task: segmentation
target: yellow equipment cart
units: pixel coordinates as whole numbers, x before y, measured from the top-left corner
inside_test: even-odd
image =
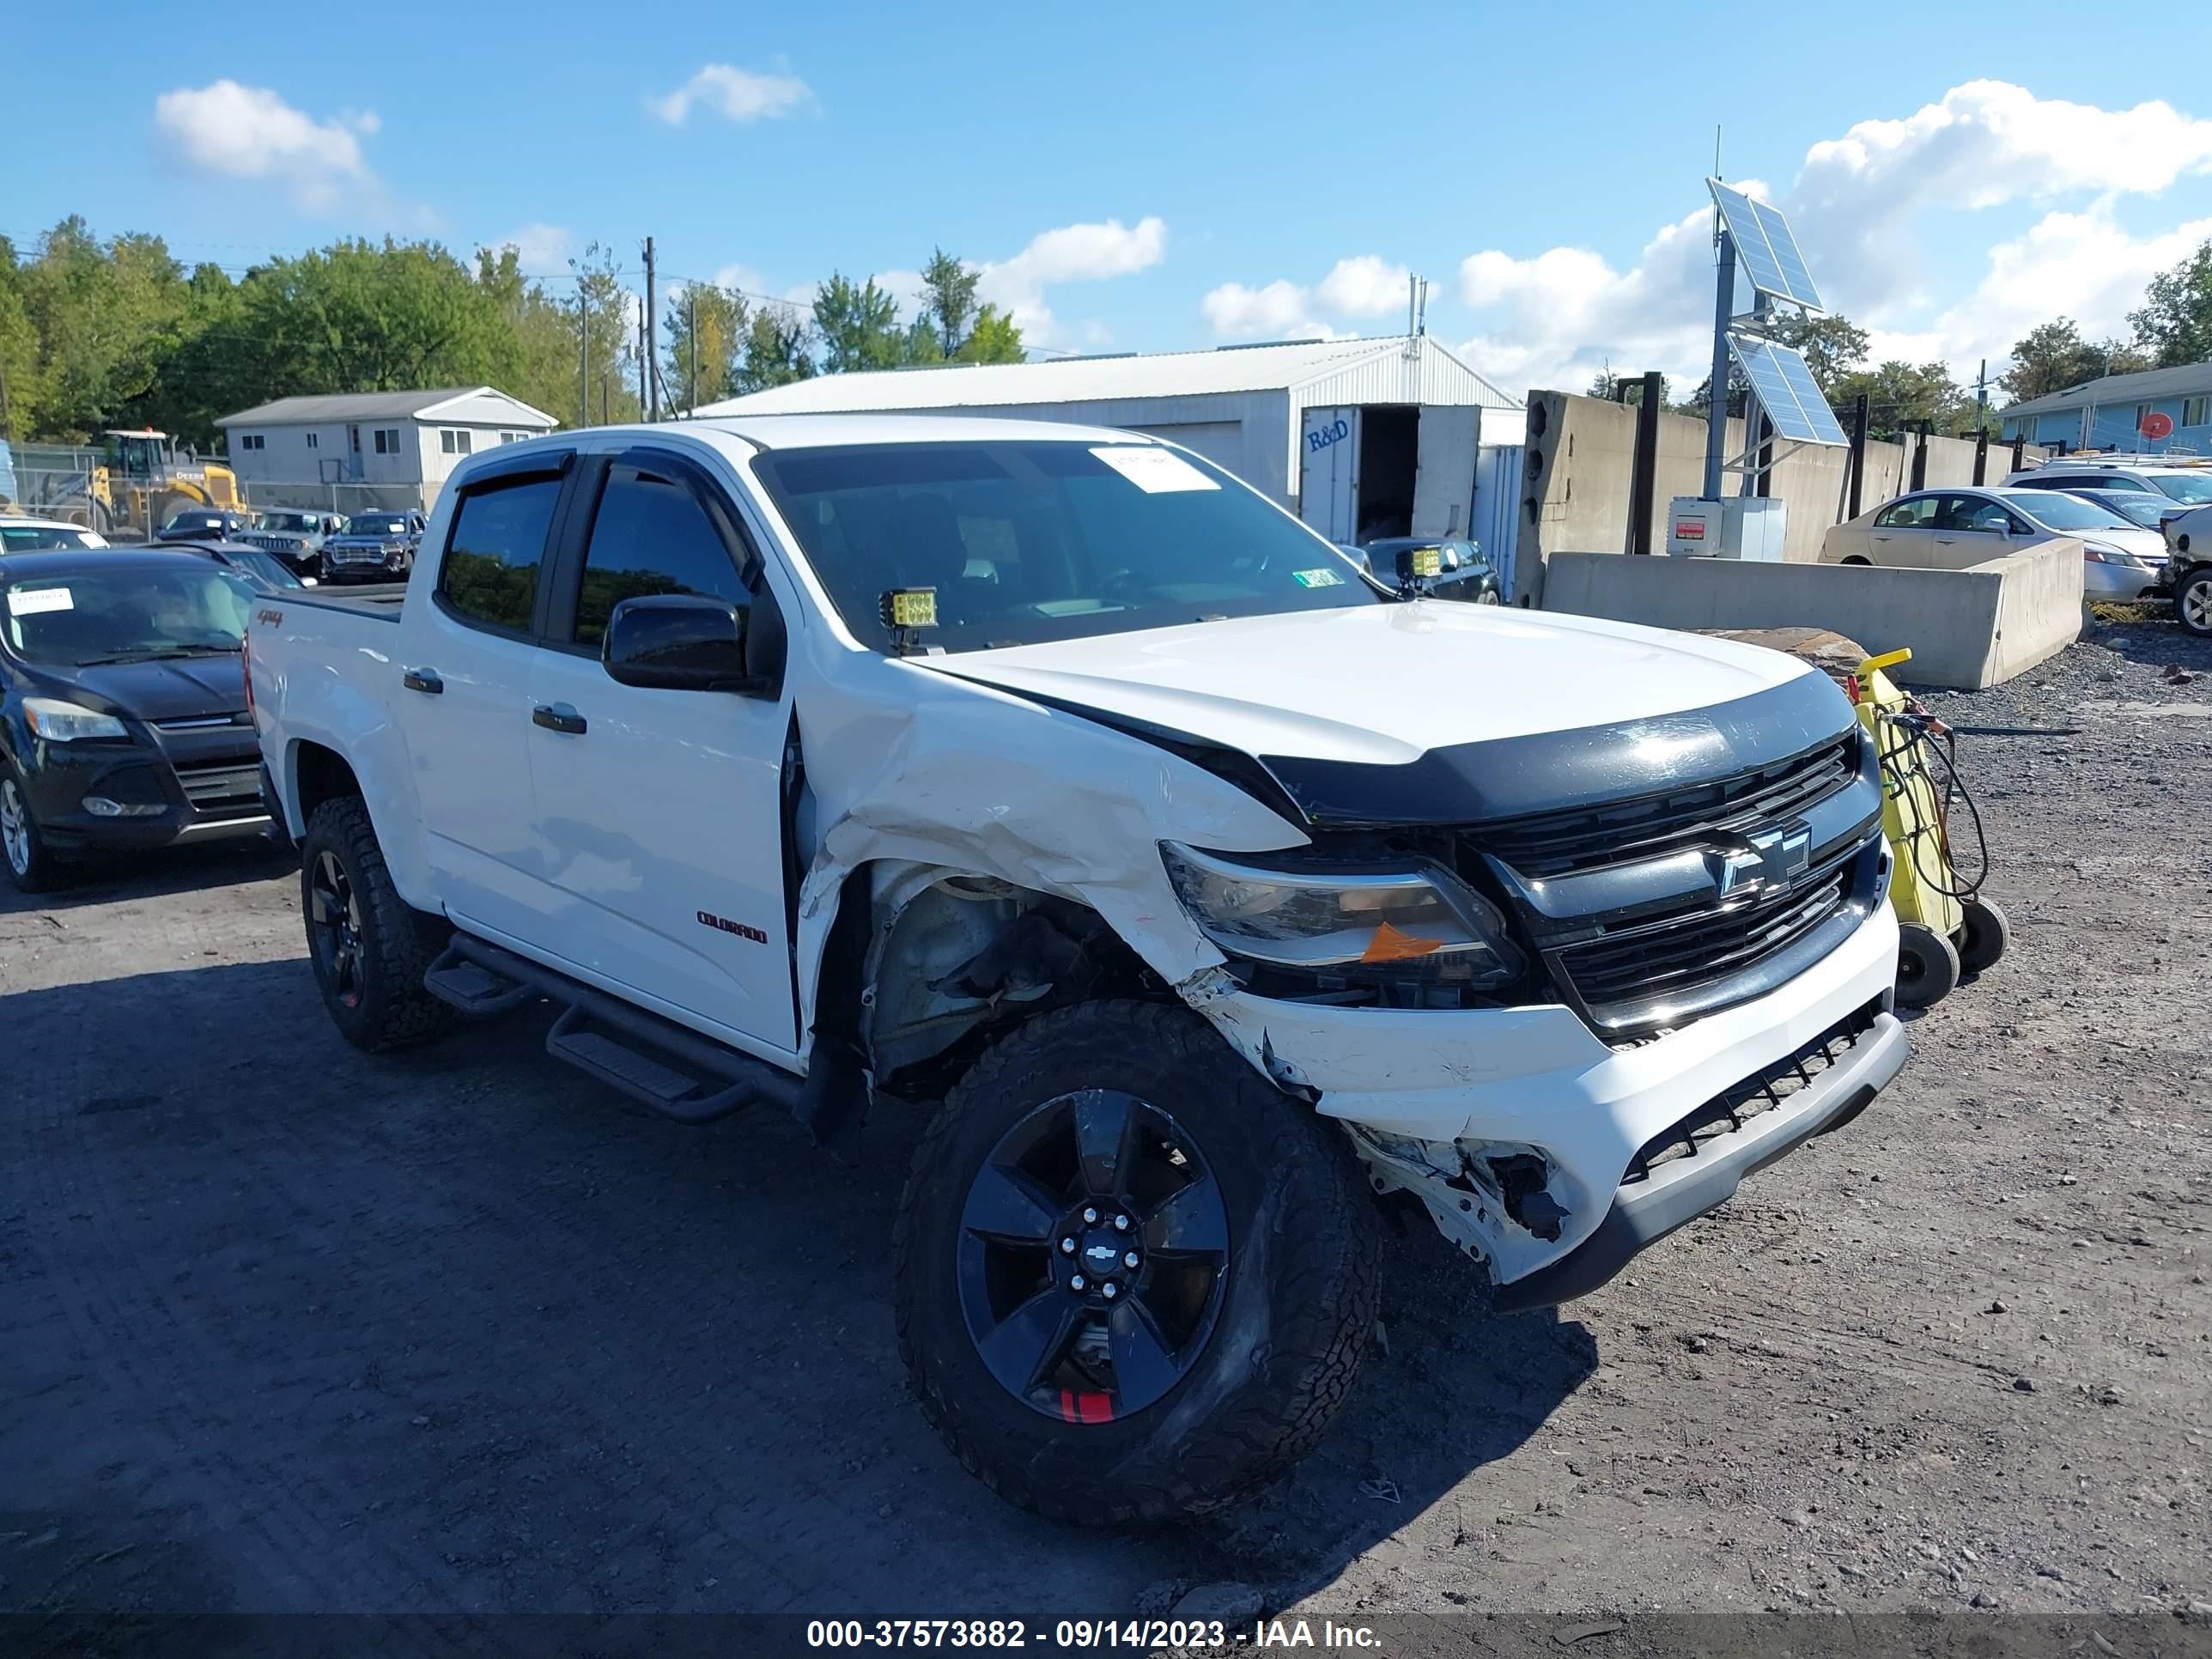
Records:
[[[1863,659],[1848,685],[1860,720],[1875,743],[1882,774],[1885,833],[1893,855],[1889,900],[1900,924],[1900,953],[1895,999],[1905,1008],[1927,1007],[1948,993],[1964,974],[1978,974],[1998,960],[2009,940],[2002,911],[1978,895],[1980,878],[1962,884],[1953,865],[1947,816],[1948,789],[1940,791],[1930,767],[1930,743],[1949,740],[1949,730],[1889,680],[1884,671],[1910,659],[1906,649]]]

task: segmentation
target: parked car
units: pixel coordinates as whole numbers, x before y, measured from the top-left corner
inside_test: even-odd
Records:
[[[298,575],[286,561],[263,548],[243,542],[198,541],[166,543],[161,545],[204,556],[234,572],[264,592],[295,591],[317,586],[317,577]]]
[[[1494,605],[1503,602],[1497,574],[1477,544],[1470,540],[1443,540],[1417,538],[1391,538],[1369,541],[1360,549],[1370,573],[1387,584],[1395,583],[1398,556],[1401,551],[1434,547],[1439,551],[1442,570],[1432,584],[1436,597]]]
[[[2137,489],[2084,489],[2065,492],[2112,510],[2139,527],[2159,532],[2166,519],[2176,517],[2190,509],[2162,493]]]
[[[360,581],[391,581],[404,577],[410,568],[421,539],[425,520],[419,512],[375,510],[349,514],[343,529],[328,536],[323,544],[319,574],[324,580],[337,583]]]
[[[0,515],[0,555],[41,550],[70,550],[102,548],[110,544],[100,533],[69,521],[8,514]]]
[[[2061,456],[2037,466],[2016,470],[2003,481],[2005,487],[2069,491],[2086,489],[2130,489],[2160,494],[2187,505],[2212,504],[2212,471],[2203,467],[2175,464],[2153,456]]]
[[[1425,1214],[1498,1284],[1498,1310],[1544,1307],[1590,1291],[1780,1155],[1856,1116],[1904,1063],[1877,757],[1832,679],[1779,652],[1594,619],[1401,597],[1346,569],[1330,543],[1207,460],[1130,432],[948,416],[710,418],[562,434],[479,453],[449,476],[403,598],[318,592],[255,606],[246,637],[250,695],[284,823],[301,841],[306,945],[330,1018],[362,1049],[389,1050],[543,997],[561,1007],[549,1052],[681,1121],[773,1103],[834,1142],[868,1109],[937,1102],[887,1235],[900,1343],[923,1410],[994,1491],[1054,1516],[1129,1524],[1219,1505],[1312,1447],[1346,1395],[1376,1314],[1378,1202]]]
[[[1821,562],[1897,566],[1961,565],[2041,544],[2057,537],[2077,537],[2083,545],[2085,597],[2124,602],[2146,596],[2161,586],[2166,557],[2165,544],[2155,532],[2144,530],[2108,508],[2069,493],[2005,488],[1956,488],[1911,493],[1827,531],[1820,556]]]
[[[269,552],[283,561],[296,575],[313,578],[319,575],[321,550],[327,538],[343,526],[343,520],[336,513],[279,508],[261,510],[253,526],[240,534],[239,540]]]
[[[2212,637],[2212,506],[2193,507],[2162,521],[2161,531],[2169,550],[2166,585],[2177,622],[2187,631],[2200,637]]]
[[[246,619],[258,594],[246,580],[195,553],[151,549],[38,552],[0,556],[0,860],[18,889],[34,893],[54,884],[67,862],[92,851],[146,849],[174,842],[265,835],[269,823],[239,653]]]
[[[248,532],[253,524],[252,515],[243,509],[218,507],[190,507],[178,511],[152,532],[155,543],[188,539],[233,539]]]

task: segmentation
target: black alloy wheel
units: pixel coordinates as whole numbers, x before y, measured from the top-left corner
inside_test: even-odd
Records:
[[[1061,1095],[1038,1106],[1005,1133],[975,1176],[962,1214],[957,1277],[962,1312],[982,1362],[1006,1390],[1035,1411],[1069,1424],[1099,1424],[1126,1418],[1157,1403],[1189,1372],[1211,1335],[1220,1309],[1231,1248],[1228,1213],[1219,1186],[1187,1132],[1160,1108],[1121,1090],[1092,1089]]]
[[[349,878],[334,850],[325,848],[319,852],[309,875],[307,930],[311,950],[332,998],[346,1009],[359,1008],[364,990],[366,955],[359,902]]]

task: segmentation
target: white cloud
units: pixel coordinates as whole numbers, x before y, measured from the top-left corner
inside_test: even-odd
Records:
[[[1327,339],[1335,337],[1335,330],[1312,316],[1311,296],[1304,287],[1279,278],[1257,289],[1234,282],[1219,285],[1203,296],[1200,308],[1209,326],[1219,336],[1250,339]]]
[[[987,261],[978,267],[978,298],[1012,315],[1030,345],[1050,345],[1062,336],[1044,295],[1047,288],[1065,283],[1108,280],[1139,272],[1159,264],[1165,256],[1167,226],[1158,216],[1148,216],[1129,227],[1117,218],[1060,227],[1037,234],[1021,251],[1002,261]]]
[[[1409,297],[1409,270],[1369,253],[1340,259],[1312,288],[1279,278],[1256,288],[1231,281],[1210,290],[1201,300],[1201,313],[1216,335],[1244,338],[1330,339],[1345,333],[1326,319],[1367,318],[1404,313]]]
[[[1382,316],[1403,310],[1408,303],[1410,271],[1404,264],[1391,264],[1370,253],[1340,260],[1316,287],[1316,295],[1324,307],[1336,313],[1363,317]]]
[[[567,227],[534,222],[493,240],[485,245],[495,250],[511,246],[516,249],[520,267],[526,272],[539,273],[556,272],[574,245],[574,234]]]
[[[706,64],[672,93],[647,100],[649,111],[670,125],[683,125],[696,105],[709,108],[738,123],[781,118],[810,101],[813,94],[807,84],[780,64],[775,72],[763,73],[722,64]]]
[[[2120,111],[2044,98],[2003,82],[1964,83],[1904,118],[1866,120],[1811,147],[1784,204],[1829,305],[1870,331],[1874,359],[1944,360],[1963,380],[1985,356],[1995,373],[2026,330],[2063,313],[2076,317],[2091,337],[2121,333],[2149,275],[2176,262],[2207,234],[2203,222],[2136,238],[2117,222],[2112,204],[2121,194],[2157,194],[2185,176],[2212,172],[2212,124],[2153,101]],[[1712,298],[1710,209],[1702,205],[1656,234],[1633,266],[1621,271],[1589,250],[1562,246],[1525,258],[1492,249],[1470,256],[1460,269],[1462,301],[1490,314],[1462,349],[1477,367],[1511,385],[1577,388],[1608,361],[1617,372],[1659,368],[1695,383],[1707,371]],[[1983,274],[1967,295],[1936,296],[1917,250],[1933,238],[1972,236],[1974,211],[2022,202],[2054,204],[2025,233],[1990,247]],[[2097,198],[2085,207],[2055,204],[2089,191]],[[1771,200],[1774,194],[1753,180],[1741,187]]]
[[[319,121],[289,104],[271,88],[248,87],[225,77],[198,88],[179,88],[159,95],[154,109],[157,128],[186,165],[200,172],[231,178],[271,181],[283,187],[301,208],[318,213],[331,210],[350,193],[375,191],[376,182],[364,156],[359,139],[379,131],[381,124],[373,112],[343,113]]]
[[[911,321],[924,302],[926,292],[921,272],[910,269],[876,272],[872,278],[878,289],[891,295],[898,303],[902,321]]]

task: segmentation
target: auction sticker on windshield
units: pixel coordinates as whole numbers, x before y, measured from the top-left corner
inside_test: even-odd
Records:
[[[1171,452],[1165,449],[1126,447],[1092,448],[1091,453],[1149,494],[1218,489],[1219,484]]]
[[[11,588],[7,595],[10,614],[19,617],[74,609],[70,589],[64,587],[32,588]]]
[[[1328,587],[1341,585],[1342,578],[1336,571],[1325,568],[1293,571],[1292,577],[1301,586],[1310,588]]]

